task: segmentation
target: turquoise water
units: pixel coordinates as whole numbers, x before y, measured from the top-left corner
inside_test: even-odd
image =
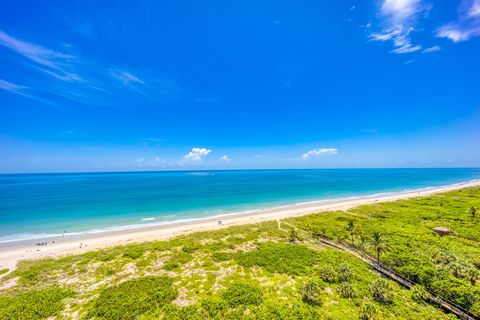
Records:
[[[219,215],[320,200],[363,196],[389,192],[397,192],[446,185],[480,179],[480,169],[356,169],[214,171],[108,173],[40,174],[16,174],[0,175],[0,243],[15,240],[35,238],[61,234],[65,231],[69,234],[88,232],[98,232],[154,224],[160,224],[189,219],[195,219]]]

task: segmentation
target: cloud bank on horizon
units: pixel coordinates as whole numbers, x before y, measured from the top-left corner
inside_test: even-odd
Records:
[[[338,153],[338,150],[335,148],[318,148],[309,151],[303,154],[302,157],[303,160],[306,160],[319,157],[323,155],[334,155]]]

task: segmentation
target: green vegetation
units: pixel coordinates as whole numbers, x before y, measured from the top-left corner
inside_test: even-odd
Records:
[[[257,305],[261,304],[262,300],[262,294],[261,289],[257,286],[253,285],[249,283],[234,283],[224,292],[223,297],[227,304],[232,307],[236,307],[242,305]]]
[[[230,227],[214,231],[193,233],[169,240],[115,247],[74,256],[21,262],[16,269],[0,277],[0,319],[137,319],[141,320],[176,319],[202,320],[212,319],[455,319],[427,302],[430,296],[427,289],[466,308],[480,317],[480,232],[477,210],[480,206],[480,188],[471,188],[429,197],[363,206],[346,211],[320,213],[278,222],[274,221],[250,225]],[[356,256],[321,244],[318,236],[349,243],[368,252],[382,262],[418,284],[409,290],[383,277]],[[449,228],[452,233],[442,237],[432,230],[439,226]]]
[[[473,220],[474,219],[476,218],[477,210],[476,208],[472,206],[472,208],[471,206],[469,212]]]
[[[328,265],[321,267],[319,271],[319,274],[322,280],[328,283],[333,283],[337,281],[338,279],[338,275],[336,271],[332,266]]]
[[[348,282],[341,282],[337,287],[337,291],[340,296],[344,298],[354,298],[357,296],[354,287]]]
[[[178,295],[171,285],[173,281],[167,277],[145,277],[126,281],[114,287],[108,287],[102,290],[99,296],[95,301],[87,317],[93,317],[99,319],[119,319],[132,320],[136,319],[141,315],[169,303]]]
[[[390,285],[389,281],[383,278],[380,278],[371,283],[371,288],[373,297],[377,300],[383,303],[389,303],[393,301],[393,291]]]
[[[425,287],[420,285],[416,285],[411,288],[412,297],[418,301],[425,301],[430,298],[430,294],[429,293],[425,288]]]
[[[5,274],[9,272],[9,269],[1,269],[0,271],[0,275]]]
[[[322,297],[323,295],[323,289],[321,285],[314,281],[308,281],[302,288],[301,292],[303,301],[304,301],[310,304],[318,306],[322,305],[323,301]]]
[[[38,319],[45,319],[49,317],[54,316],[64,309],[64,299],[73,295],[73,293],[69,290],[56,287],[48,287],[41,289],[35,289],[23,292],[16,295],[4,295],[0,296],[0,320],[25,319],[33,320]]]
[[[271,272],[283,273],[293,275],[299,275],[308,273],[317,262],[317,255],[315,251],[303,245],[299,245],[283,243],[266,242],[259,245],[257,249],[250,252],[242,252],[237,255],[236,259],[239,264],[246,267],[250,267],[255,265],[260,266]]]
[[[478,285],[480,266],[480,229],[476,220],[472,218],[471,208],[480,207],[480,188],[476,187],[427,197],[363,206],[345,212],[334,212],[323,215],[312,215],[287,221],[301,229],[333,239],[346,240],[380,258],[382,262],[413,281],[435,292],[441,297],[452,301],[480,316],[478,309],[480,298],[480,289]],[[433,228],[441,226],[451,229],[451,234],[443,237],[433,232]],[[353,239],[347,229],[349,218],[355,221],[355,233]]]
[[[372,236],[371,246],[372,246],[376,254],[377,260],[380,261],[380,255],[387,252],[387,245],[384,238],[380,232],[376,231],[375,230]]]

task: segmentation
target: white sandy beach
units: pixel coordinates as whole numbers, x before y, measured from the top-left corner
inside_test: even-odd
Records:
[[[81,236],[39,240],[24,241],[20,244],[0,248],[0,270],[6,268],[10,270],[14,269],[18,261],[24,260],[83,253],[87,251],[112,246],[137,242],[141,242],[165,239],[182,234],[200,231],[214,230],[235,225],[250,224],[262,221],[290,218],[308,214],[337,210],[347,210],[355,206],[411,198],[476,186],[480,186],[480,180],[456,185],[428,189],[412,192],[407,192],[370,197],[316,202],[273,209],[250,213],[245,213],[189,222],[185,222],[159,226],[153,226],[143,228],[93,234],[88,234]],[[35,246],[35,242],[49,241],[47,246]],[[220,226],[218,220],[223,221]]]

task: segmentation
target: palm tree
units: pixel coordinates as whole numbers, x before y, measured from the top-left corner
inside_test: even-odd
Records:
[[[465,273],[466,277],[470,282],[472,286],[475,286],[478,279],[480,279],[480,273],[477,269],[470,267],[472,268],[468,268]]]
[[[353,220],[349,220],[347,226],[346,225],[346,230],[350,233],[351,241],[352,244],[354,244],[354,237],[355,225],[355,221]]]
[[[377,256],[377,259],[380,263],[380,256],[381,254],[386,252],[387,250],[387,245],[381,233],[377,231],[376,230],[373,234],[372,240],[371,244],[375,251]]]
[[[470,215],[471,215],[472,219],[475,219],[477,211],[475,207],[472,206],[469,211]]]
[[[289,242],[294,243],[296,243],[298,239],[298,235],[296,229],[294,228],[293,227],[290,231],[289,238]]]

